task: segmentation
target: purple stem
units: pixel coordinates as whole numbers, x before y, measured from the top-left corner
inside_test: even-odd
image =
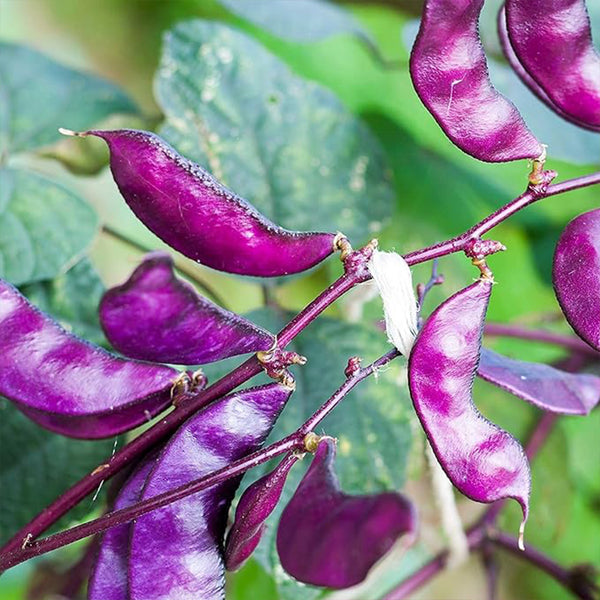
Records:
[[[251,357],[233,371],[181,405],[128,444],[105,463],[71,487],[20,530],[0,549],[0,555],[19,549],[26,540],[35,539],[84,498],[95,490],[98,485],[141,457],[151,448],[167,436],[171,434],[189,417],[200,409],[244,383],[260,372],[261,368],[256,357]],[[468,241],[484,234],[526,206],[546,196],[554,195],[600,183],[600,172],[548,186],[544,189],[529,187],[526,192],[480,222],[463,234],[448,241],[407,254],[403,257],[410,266],[463,250]],[[371,278],[364,261],[357,260],[353,263],[346,258],[346,265],[354,265],[294,318],[278,335],[279,347],[283,348],[324,310],[355,285]],[[354,254],[360,259],[360,250]]]
[[[525,340],[536,341],[558,345],[575,352],[586,354],[597,359],[600,358],[600,353],[578,338],[549,331],[541,330],[533,330],[516,325],[496,323],[486,323],[484,331],[485,335],[493,337],[511,337]]]
[[[401,354],[395,349],[390,351],[366,367],[355,370],[322,406],[293,434],[263,449],[259,450],[220,469],[204,477],[161,494],[119,510],[111,512],[91,521],[39,540],[30,542],[20,548],[0,555],[0,572],[8,569],[29,559],[46,553],[118,525],[134,520],[140,516],[244,473],[248,470],[268,461],[281,454],[291,451],[304,451],[304,436],[313,430],[339,403],[357,384]]]

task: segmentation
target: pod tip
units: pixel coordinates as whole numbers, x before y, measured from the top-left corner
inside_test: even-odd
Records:
[[[522,521],[519,528],[518,541],[518,546],[519,550],[523,551],[525,550],[524,541],[525,520],[523,521]]]
[[[62,135],[73,137],[81,137],[85,136],[85,133],[80,132],[76,132],[67,128],[59,127],[58,130]]]

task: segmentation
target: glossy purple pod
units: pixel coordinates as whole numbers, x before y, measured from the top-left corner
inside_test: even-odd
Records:
[[[88,600],[125,600],[129,598],[128,589],[128,559],[131,524],[126,523],[106,530],[101,539],[99,550],[94,563],[88,585]],[[146,479],[155,464],[156,456],[154,455],[141,463],[128,478],[121,488],[113,506],[113,510],[119,510],[135,503],[139,500]]]
[[[431,315],[419,333],[409,359],[409,388],[416,412],[439,462],[451,481],[464,495],[478,502],[490,503],[510,496],[519,502],[523,511],[523,524],[527,519],[530,488],[530,473],[528,461],[519,442],[508,433],[485,419],[473,404],[472,389],[479,360],[483,327],[493,282],[486,279],[480,279],[443,302]]]
[[[559,239],[555,250],[552,275],[555,294],[566,318],[576,333],[593,348],[600,351],[600,209],[595,209],[574,218],[566,227]]]
[[[261,539],[265,526],[265,522],[279,502],[287,477],[291,468],[299,459],[299,455],[292,453],[286,456],[272,471],[259,479],[246,489],[241,497],[237,507],[234,521],[228,533],[225,548],[225,565],[227,570],[232,571],[239,569],[254,551]]]
[[[275,336],[233,313],[219,307],[197,293],[191,285],[175,276],[172,259],[167,253],[157,252],[147,256],[125,283],[107,291],[103,297],[99,309],[100,321],[107,338],[118,351],[129,357],[150,361],[189,365],[205,364],[240,354],[270,349],[275,341]]]
[[[185,598],[213,600],[224,597],[223,541],[229,507],[241,478],[237,477],[140,517],[133,526],[130,546],[129,569],[129,592],[132,600],[178,600]],[[278,383],[248,389],[222,399],[190,419],[182,425],[163,450],[154,469],[147,478],[141,498],[146,499],[209,474],[259,448],[269,433],[278,415],[291,393],[290,389]]]
[[[304,583],[338,589],[350,587],[363,581],[374,564],[388,552],[397,539],[404,535],[411,535],[415,532],[417,522],[415,509],[411,502],[399,493],[391,492],[372,495],[352,496],[342,492],[334,469],[335,441],[331,438],[323,438],[320,442],[310,467],[281,516],[277,534],[277,550],[283,567],[291,576]]]
[[[294,232],[278,227],[247,202],[227,189],[201,167],[179,155],[175,150],[155,134],[136,130],[106,131],[94,130],[77,135],[93,135],[104,139],[109,146],[111,171],[121,193],[131,209],[148,228],[169,245],[195,261],[218,270],[245,275],[266,277],[281,276],[307,270],[334,252],[335,233]]]
[[[600,377],[589,374],[568,373],[545,364],[528,362],[512,359],[482,347],[477,375],[481,378],[546,411],[560,414],[577,415],[587,415],[600,400]]]
[[[514,53],[529,75],[544,91],[555,106],[578,121],[600,132],[600,55],[593,45],[590,22],[584,0],[506,0],[505,5],[507,30]]]
[[[478,32],[478,22],[484,0],[426,0],[419,31],[412,50],[410,60],[410,72],[414,87],[421,100],[452,142],[468,154],[483,161],[500,162],[526,158],[536,158],[542,154],[542,146],[529,130],[516,107],[493,87],[489,77],[486,58]]]
[[[567,113],[554,103],[546,92],[528,72],[521,63],[513,48],[508,34],[506,22],[506,13],[503,5],[498,14],[497,22],[499,39],[502,50],[508,62],[517,75],[530,90],[546,105],[557,114],[566,120],[580,127],[591,130],[595,130],[596,128],[578,120],[574,116]]]
[[[13,401],[18,408],[30,418],[45,428],[71,437],[88,439],[105,438],[131,429],[148,420],[170,404],[172,386],[180,374],[177,370],[168,367],[119,358],[65,331],[59,324],[36,308],[10,284],[0,280],[0,393]]]

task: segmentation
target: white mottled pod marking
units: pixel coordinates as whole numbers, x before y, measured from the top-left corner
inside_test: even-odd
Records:
[[[401,255],[394,252],[383,252],[375,250],[368,266],[371,274],[376,284],[383,302],[386,328],[388,339],[403,355],[408,356],[417,334],[417,303],[413,288],[411,271],[408,265]]]

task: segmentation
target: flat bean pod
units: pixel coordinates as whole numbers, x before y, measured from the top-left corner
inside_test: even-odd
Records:
[[[515,106],[494,88],[489,78],[485,54],[478,34],[478,21],[484,0],[426,0],[420,27],[410,58],[410,71],[413,83],[419,97],[452,142],[465,152],[483,161],[500,162],[526,158],[536,158],[542,154],[542,146],[529,130]]]
[[[533,363],[512,359],[482,347],[477,375],[483,379],[521,398],[543,410],[559,414],[587,415],[600,400],[600,378],[590,374],[577,374],[565,372],[545,364]]]
[[[595,130],[593,126],[581,121],[564,111],[557,105],[553,101],[546,92],[529,73],[521,63],[513,48],[507,31],[505,7],[503,5],[499,12],[497,21],[499,38],[502,50],[511,67],[527,87],[545,104],[553,111],[566,120],[586,129]]]
[[[300,458],[297,454],[289,453],[274,470],[259,479],[246,489],[237,506],[234,522],[228,533],[225,549],[225,563],[227,570],[233,571],[239,569],[254,551],[261,539],[266,520],[275,508],[281,497],[287,476],[291,468]]]
[[[269,349],[276,339],[273,335],[235,314],[219,307],[197,293],[193,287],[174,275],[172,258],[166,253],[158,252],[147,256],[124,284],[108,290],[102,299],[99,310],[101,324],[108,339],[118,351],[129,357],[150,361],[189,365],[205,364],[235,355]]]
[[[505,0],[507,31],[515,55],[531,77],[544,91],[555,106],[578,121],[600,132],[600,55],[593,45],[591,34],[591,27],[584,0]]]
[[[600,351],[600,209],[595,209],[574,218],[567,226],[560,237],[555,250],[553,265],[553,283],[555,292],[563,312],[576,333],[593,348]]]
[[[433,312],[419,333],[409,360],[409,388],[417,414],[440,464],[454,485],[466,496],[476,501],[487,503],[509,497],[518,501],[522,508],[525,522],[527,518],[530,487],[530,474],[528,462],[519,442],[508,433],[485,419],[473,404],[472,387],[479,360],[482,332],[492,285],[492,281],[481,279],[448,299]]]
[[[173,148],[156,135],[145,131],[129,130],[102,131],[94,130],[76,135],[92,135],[104,139],[109,147],[111,168],[114,179],[130,208],[147,227],[169,245],[190,258],[212,268],[233,273],[265,277],[280,276],[303,271],[317,264],[333,252],[335,235],[331,233],[305,233],[288,231],[274,224],[247,202],[223,186],[201,167],[178,154]]]
[[[67,332],[59,324],[36,308],[10,284],[0,281],[0,393],[13,401],[20,410],[43,427],[71,437],[88,439],[109,437],[130,429],[148,420],[170,404],[172,385],[180,374],[177,370],[164,366],[122,359]]]
[[[416,514],[413,504],[399,493],[391,492],[372,495],[354,496],[346,494],[342,491],[334,469],[335,451],[335,440],[326,437],[321,440],[309,469],[282,514],[277,533],[277,549],[283,568],[297,580],[313,585],[342,589],[355,585],[364,580],[372,566],[388,552],[397,539],[404,535],[412,535],[416,529]]]
[[[214,600],[224,597],[223,541],[229,507],[241,478],[235,478],[140,517],[133,526],[130,545],[129,574],[130,595],[132,600],[179,600],[183,598]],[[255,450],[264,442],[281,410],[291,393],[290,389],[278,383],[248,389],[222,399],[184,423],[164,448],[155,467],[147,478],[141,499],[146,499],[204,476],[221,468]]]
[[[109,529],[103,534],[88,585],[88,600],[125,600],[129,599],[127,573],[131,523],[126,523]],[[144,460],[129,477],[121,488],[113,506],[113,511],[128,507],[139,500],[146,478],[154,466],[156,458],[154,455],[149,459]]]

